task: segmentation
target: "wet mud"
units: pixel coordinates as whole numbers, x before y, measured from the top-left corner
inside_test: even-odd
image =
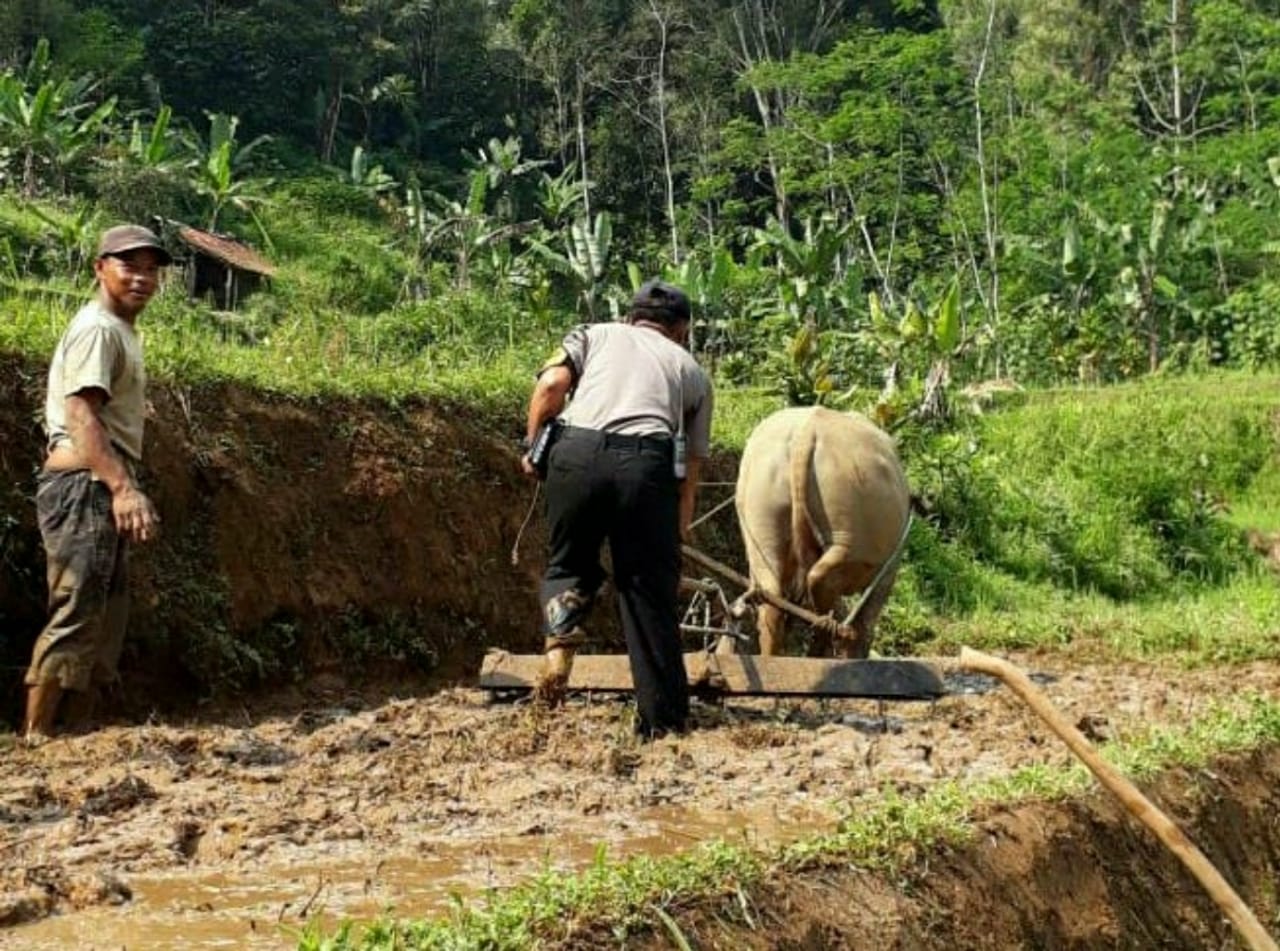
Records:
[[[876,800],[888,786],[908,796],[942,780],[991,777],[1032,764],[1065,765],[1071,755],[1014,696],[984,678],[951,676],[951,695],[934,702],[727,699],[719,704],[697,703],[692,733],[641,745],[632,737],[629,705],[617,699],[577,697],[555,712],[526,703],[490,704],[483,692],[462,688],[386,700],[341,691],[299,709],[210,711],[189,720],[113,726],[27,750],[9,740],[0,768],[0,946],[145,948],[182,947],[287,947],[297,928],[314,919],[366,918],[389,908],[406,915],[442,912],[452,899],[509,884],[547,867],[582,868],[604,847],[610,857],[674,852],[715,837],[764,845],[819,832]],[[1280,670],[1269,664],[1197,672],[1143,665],[1094,666],[1048,655],[1018,658],[1066,714],[1099,742],[1195,719],[1216,703],[1252,692],[1280,693]]]

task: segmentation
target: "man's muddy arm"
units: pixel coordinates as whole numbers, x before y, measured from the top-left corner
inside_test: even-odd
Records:
[[[117,531],[135,542],[147,542],[158,528],[159,518],[149,498],[138,488],[125,464],[111,443],[99,415],[108,398],[100,389],[87,389],[66,398],[66,423],[72,446],[80,464],[88,468],[111,492],[113,515]]]

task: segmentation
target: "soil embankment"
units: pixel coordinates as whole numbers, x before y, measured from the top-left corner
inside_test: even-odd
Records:
[[[155,709],[183,709],[212,693],[260,684],[303,684],[316,675],[356,680],[367,674],[382,678],[434,670],[454,675],[492,643],[518,650],[536,643],[536,575],[543,535],[537,518],[523,541],[521,565],[512,566],[509,555],[531,493],[516,469],[516,418],[508,436],[463,407],[417,404],[394,406],[350,400],[311,402],[252,392],[233,385],[152,384],[144,478],[164,520],[161,540],[134,552],[132,613],[122,696],[111,706],[136,718]],[[16,697],[23,664],[43,618],[43,557],[34,521],[34,474],[40,459],[44,367],[11,356],[0,356],[0,534],[5,546],[0,568],[0,656],[6,697]]]
[[[782,876],[752,894],[749,924],[737,898],[681,918],[680,926],[695,948],[908,949],[1000,949],[1023,948],[1085,949],[1222,948],[1239,946],[1233,930],[1219,909],[1180,862],[1110,796],[1100,793],[1076,801],[986,808],[974,842],[960,849],[923,855],[894,879],[850,868]],[[1196,842],[1273,933],[1280,931],[1276,883],[1280,878],[1280,750],[1272,749],[1221,760],[1204,769],[1167,771],[1146,790]],[[651,946],[666,947],[666,935],[659,935]]]

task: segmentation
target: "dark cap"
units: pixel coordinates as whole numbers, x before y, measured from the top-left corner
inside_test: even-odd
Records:
[[[638,290],[633,298],[630,311],[631,320],[654,320],[664,324],[676,323],[691,320],[691,311],[689,299],[681,289],[673,285],[657,280],[651,280],[644,283]]]
[[[143,226],[130,224],[126,224],[110,228],[103,232],[100,238],[97,257],[121,255],[130,251],[147,248],[153,250],[160,256],[162,264],[167,265],[172,264],[172,258],[155,233]]]

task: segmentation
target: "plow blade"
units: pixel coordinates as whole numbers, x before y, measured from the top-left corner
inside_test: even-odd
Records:
[[[690,686],[696,690],[728,695],[767,696],[848,697],[909,700],[927,700],[944,696],[946,689],[938,669],[927,662],[905,659],[840,660],[734,654],[711,654],[700,651],[683,655]],[[542,655],[518,655],[495,649],[486,655],[482,664],[478,687],[494,691],[528,691],[536,686],[543,664]],[[568,684],[568,691],[628,692],[633,689],[629,661],[625,655],[598,655],[580,654],[575,658]]]

